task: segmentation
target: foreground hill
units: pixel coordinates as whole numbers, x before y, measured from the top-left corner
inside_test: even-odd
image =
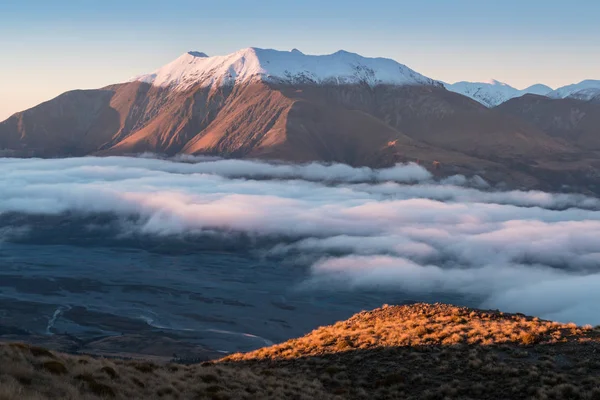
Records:
[[[517,314],[476,310],[439,304],[415,304],[408,306],[388,307],[360,313],[346,321],[317,329],[304,337],[245,354],[235,354],[223,359],[197,365],[155,364],[150,362],[109,360],[53,353],[41,348],[20,344],[0,344],[0,400],[53,398],[76,399],[82,398],[245,399],[263,398],[326,399],[393,399],[397,398],[420,399],[600,399],[600,361],[598,357],[600,334],[596,329],[552,322]]]

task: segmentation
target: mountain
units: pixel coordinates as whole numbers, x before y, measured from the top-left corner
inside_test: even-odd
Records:
[[[524,89],[519,91],[521,95],[530,94],[542,95],[546,95],[552,91],[552,88],[543,84],[534,84]]]
[[[600,334],[598,328],[542,320],[537,318],[491,310],[479,310],[440,304],[413,304],[402,306],[386,306],[370,311],[364,311],[333,325],[320,327],[302,337],[244,354],[234,354],[213,361],[177,360],[158,362],[148,356],[130,359],[135,353],[117,353],[111,358],[98,358],[83,354],[70,355],[23,343],[0,343],[0,394],[4,400],[31,399],[96,399],[100,398],[129,399],[223,399],[409,399],[594,399],[598,398]]]
[[[505,83],[494,80],[487,82],[459,82],[452,84],[445,84],[446,88],[451,91],[462,94],[475,100],[488,107],[494,107],[504,103],[511,99],[520,97],[529,94],[545,96],[552,98],[570,98],[582,100],[600,102],[600,80],[585,80],[577,84],[568,85],[555,90],[543,84],[536,84],[522,90],[517,89]]]
[[[569,97],[585,90],[591,90],[600,89],[600,80],[585,80],[575,84],[564,86],[553,91],[547,94],[548,97],[555,98],[564,98]],[[581,93],[577,98],[587,100],[587,98],[583,98]]]
[[[435,161],[443,164],[440,174],[479,174],[492,183],[502,182],[521,187],[551,188],[559,181],[554,172],[540,171],[545,160],[577,159],[579,149],[564,141],[556,139],[534,125],[491,109],[458,93],[446,90],[442,84],[392,60],[380,58],[369,58],[343,51],[321,56],[306,55],[297,50],[283,51],[247,48],[225,56],[209,56],[200,52],[189,52],[152,73],[140,76],[128,82],[112,85],[96,90],[83,90],[68,92],[33,108],[16,114],[0,124],[0,150],[3,154],[49,157],[73,155],[114,155],[150,152],[165,154],[205,154],[225,157],[275,159],[296,162],[318,161],[377,167],[388,166],[397,162],[416,161],[432,166]],[[509,94],[517,89],[495,82],[491,85]],[[530,90],[544,91],[537,85]]]
[[[496,80],[491,80],[488,82],[459,82],[452,84],[446,84],[445,87],[451,91],[462,94],[475,100],[488,107],[494,107],[512,98],[523,96],[525,94],[534,94],[545,95],[553,90],[550,87],[540,84],[533,85],[523,90],[519,90],[505,83],[500,82]]]
[[[527,122],[553,137],[558,138],[578,147],[584,152],[591,151],[600,151],[600,104],[585,100],[581,100],[570,97],[563,99],[532,95],[528,95],[518,98],[512,99],[496,108],[500,112],[518,118]]]
[[[284,96],[274,85],[285,87],[314,86],[359,87],[366,93],[376,86],[388,85],[395,87],[410,85],[441,87],[440,83],[425,77],[392,60],[367,58],[343,51],[325,56],[307,56],[296,50],[290,52],[249,48],[224,56],[209,57],[199,52],[189,52],[151,74],[141,76],[130,82],[114,85],[98,90],[69,92],[29,110],[16,114],[0,125],[0,148],[18,153],[43,156],[80,155],[95,153],[116,154],[149,151],[173,154],[181,152],[218,154],[223,156],[280,158],[295,161],[323,160],[360,164],[371,164],[381,153],[385,153],[390,141],[405,146],[405,153],[409,153],[414,141],[370,115],[326,105],[318,106],[322,121],[311,121],[311,132],[305,132],[301,116],[306,108],[294,99]],[[373,131],[369,140],[364,140],[361,130]]]
[[[593,88],[583,89],[572,93],[566,98],[579,99],[577,100],[589,101],[597,103],[600,103],[600,87],[598,88]]]

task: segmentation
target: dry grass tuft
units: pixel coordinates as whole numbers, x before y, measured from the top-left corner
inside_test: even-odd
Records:
[[[41,367],[52,374],[57,375],[63,375],[67,373],[68,371],[64,364],[62,362],[53,360],[51,361],[47,361],[42,364]]]

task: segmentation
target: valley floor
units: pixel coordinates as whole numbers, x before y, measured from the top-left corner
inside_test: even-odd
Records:
[[[376,310],[362,312],[345,321],[319,328],[303,337],[245,354],[235,354],[219,360],[192,365],[143,361],[111,360],[86,356],[60,354],[27,344],[9,343],[0,345],[0,400],[27,399],[90,399],[105,398],[128,399],[346,399],[600,399],[600,331],[596,328],[546,321],[524,315],[471,309],[440,304],[415,304],[407,306],[385,306]]]

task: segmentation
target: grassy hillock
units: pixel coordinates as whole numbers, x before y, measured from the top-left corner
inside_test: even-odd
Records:
[[[42,348],[13,343],[0,345],[0,400],[27,399],[90,399],[105,398],[128,399],[342,399],[346,398],[369,399],[600,399],[600,331],[594,328],[546,321],[522,315],[469,309],[440,304],[417,304],[408,306],[388,306],[358,314],[346,321],[319,328],[303,337],[245,354],[234,354],[222,359],[195,365],[159,364],[143,361],[123,361],[53,353]]]

